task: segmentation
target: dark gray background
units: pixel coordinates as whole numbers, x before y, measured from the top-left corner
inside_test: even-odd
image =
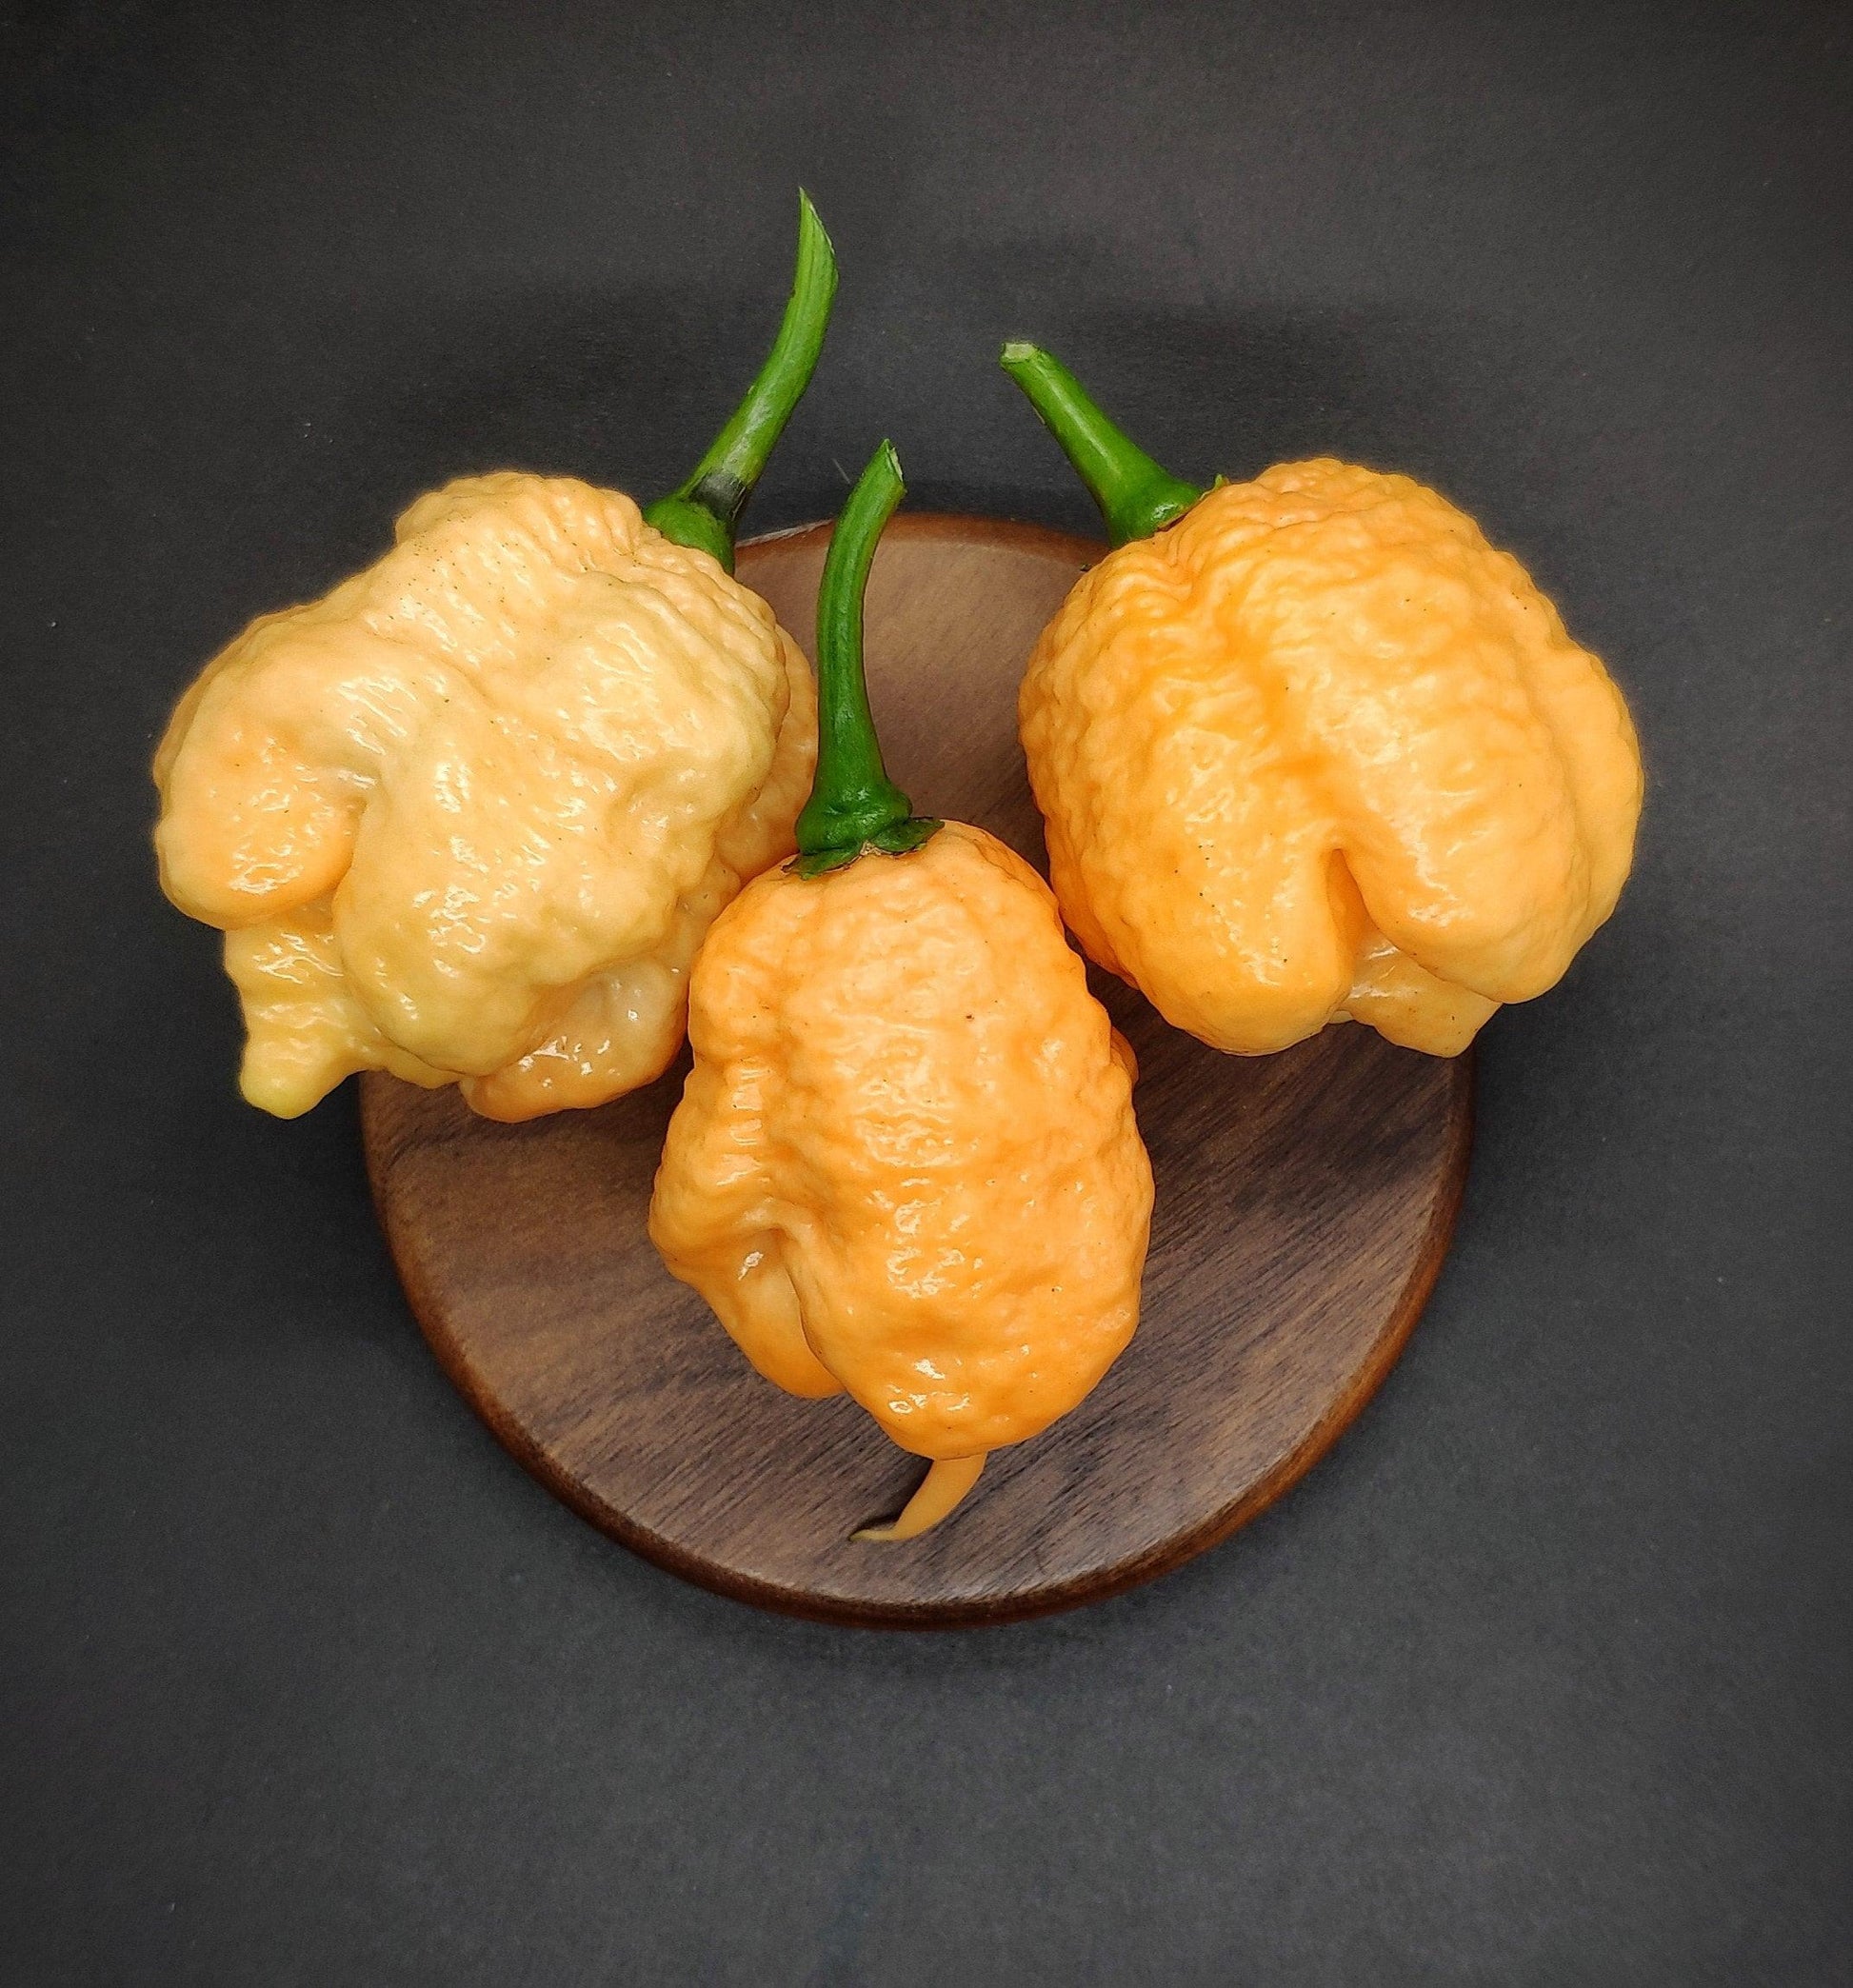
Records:
[[[1853,13],[1843,7],[671,8],[625,0],[266,5],[10,9],[5,122],[5,1021],[4,1596],[0,1977],[40,1984],[1119,1983],[1818,1983],[1853,1981],[1853,1665],[1849,1665],[1849,599],[1853,594]],[[845,286],[826,360],[751,520],[770,527],[829,511],[880,431],[897,437],[919,501],[1087,527],[1079,487],[991,362],[1003,334],[1047,339],[1175,468],[1197,478],[1325,448],[1431,478],[1522,555],[1634,701],[1651,777],[1638,871],[1619,915],[1557,992],[1486,1030],[1475,1168],[1455,1252],[1408,1353],[1363,1421],[1284,1506],[1160,1585],[1064,1620],[950,1637],[850,1634],[757,1616],[635,1562],[549,1501],[480,1428],[422,1347],[369,1218],[349,1094],[285,1126],[235,1100],[236,1017],[214,944],[154,891],[146,763],[168,706],[203,659],[254,612],[314,593],[382,548],[395,508],[446,475],[511,464],[581,472],[648,495],[678,477],[758,355],[778,308],[800,178],[835,231]]]

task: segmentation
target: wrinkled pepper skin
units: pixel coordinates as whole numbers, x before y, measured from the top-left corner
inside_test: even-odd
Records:
[[[688,965],[710,921],[747,878],[787,854],[814,763],[814,696],[808,666],[765,605],[706,553],[673,543],[647,525],[629,497],[572,480],[509,472],[461,480],[420,499],[400,518],[392,550],[316,603],[259,618],[209,666],[175,711],[154,764],[162,808],[156,840],[164,889],[181,910],[221,928],[249,1032],[240,1083],[248,1100],[284,1118],[305,1111],[351,1071],[382,1068],[429,1087],[455,1081],[476,1111],[507,1121],[604,1102],[661,1074],[680,1045]]]
[[[939,1524],[972,1489],[989,1450],[1031,1437],[1088,1394],[1135,1330],[1153,1197],[1151,1170],[1132,1112],[1133,1057],[1088,989],[1046,885],[1006,846],[977,827],[920,816],[887,775],[866,692],[862,604],[878,539],[905,490],[899,460],[884,442],[859,478],[831,537],[818,605],[819,755],[814,788],[796,824],[797,858],[752,883],[714,923],[694,968],[690,1014],[693,1067],[668,1129],[648,1229],[669,1270],[700,1292],[761,1374],[802,1397],[848,1392],[900,1446],[932,1461],[896,1521],[857,1532],[859,1541],[907,1541]]]
[[[461,479],[421,498],[399,518],[393,548],[317,602],[259,618],[209,665],[175,709],[153,765],[162,809],[154,837],[164,890],[182,911],[226,931],[225,964],[241,995],[249,1036],[240,1083],[249,1101],[283,1118],[303,1113],[349,1073],[377,1068],[431,1088],[454,1082],[475,1111],[503,1121],[602,1103],[660,1075],[681,1044],[688,967],[707,924],[746,879],[788,851],[815,758],[815,702],[808,666],[764,603],[731,578],[738,521],[817,364],[837,288],[835,251],[803,190],[791,288],[776,337],[746,393],[684,484],[642,510],[628,496],[573,480],[513,471]]]
[[[695,966],[689,1024],[695,1064],[670,1125],[650,1213],[650,1233],[671,1271],[700,1292],[761,1374],[800,1396],[848,1391],[900,1446],[930,1460],[973,1456],[1033,1435],[1086,1396],[1128,1341],[1136,1322],[1153,1193],[1150,1167],[1133,1118],[1131,1054],[1090,992],[1046,886],[1013,852],[979,828],[949,822],[911,855],[872,854],[811,879],[780,870],[758,879],[716,920]]]
[[[1168,1020],[1225,1051],[1274,1052],[1348,1016],[1394,1042],[1443,1056],[1460,1052],[1499,1004],[1543,994],[1613,909],[1629,867],[1643,791],[1641,758],[1624,701],[1599,661],[1575,644],[1516,559],[1490,547],[1470,518],[1411,479],[1324,459],[1278,466],[1250,483],[1218,485],[1167,526],[1122,544],[1081,580],[1034,647],[1020,692],[1021,733],[1064,916],[1092,958],[1139,986]]]

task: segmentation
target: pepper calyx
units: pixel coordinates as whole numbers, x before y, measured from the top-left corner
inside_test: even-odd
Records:
[[[832,244],[807,194],[801,189],[798,248],[789,299],[774,343],[747,394],[687,479],[679,487],[645,507],[645,521],[673,542],[709,553],[731,574],[738,522],[771,452],[811,379],[827,328],[837,285],[837,268]]]
[[[901,822],[878,831],[855,845],[841,845],[811,854],[801,854],[790,859],[785,867],[798,877],[810,878],[843,867],[870,852],[901,857],[921,846],[945,825],[942,819],[909,816]]]
[[[675,493],[653,502],[644,512],[646,521],[667,539],[685,547],[708,553],[730,574],[734,569],[735,548],[734,530],[723,516],[693,497]]]

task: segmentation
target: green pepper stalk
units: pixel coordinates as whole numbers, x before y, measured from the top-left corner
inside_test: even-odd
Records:
[[[935,819],[916,817],[907,796],[887,776],[868,704],[864,665],[864,601],[868,577],[881,533],[906,492],[901,465],[891,444],[884,439],[867,465],[838,518],[820,584],[817,622],[819,713],[819,750],[813,790],[796,824],[797,855],[791,866],[802,876],[814,876],[851,863],[868,849],[899,856],[920,846],[943,825]]]
[[[771,349],[744,399],[683,486],[647,507],[644,519],[671,541],[711,554],[729,574],[734,568],[735,531],[741,515],[771,452],[812,376],[828,323],[837,284],[837,268],[832,245],[807,194],[801,189],[798,251],[789,301]]]
[[[1051,431],[1099,504],[1113,547],[1147,536],[1174,522],[1198,502],[1205,492],[1173,476],[1141,449],[1108,419],[1061,362],[1033,344],[1013,341],[1004,346],[1000,361]]]

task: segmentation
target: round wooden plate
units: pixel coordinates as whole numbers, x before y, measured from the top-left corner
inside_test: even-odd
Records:
[[[1358,1413],[1404,1344],[1445,1255],[1464,1179],[1471,1130],[1471,1060],[1431,1060],[1347,1024],[1270,1059],[1225,1058],[1169,1027],[1133,992],[1097,973],[1094,984],[1139,1054],[1138,1116],[1156,1170],[1157,1203],[1138,1335],[1091,1397],[1038,1439],[994,1454],[969,1501],[938,1530],[905,1545],[851,1541],[854,1529],[898,1511],[924,1470],[845,1398],[820,1403],[787,1397],[754,1374],[702,1302],[665,1271],[646,1235],[646,1212],[667,1121],[680,1094],[687,1057],[657,1084],[607,1107],[508,1127],[472,1117],[452,1089],[428,1093],[378,1075],[364,1081],[362,1125],[377,1205],[413,1309],[445,1368],[508,1449],[574,1509],[629,1547],[687,1579],[747,1601],[805,1616],[865,1625],[932,1626],[1003,1621],[1072,1606],[1160,1574],[1225,1537],[1299,1478]],[[1099,545],[997,520],[902,513],[882,542],[868,598],[870,687],[891,771],[923,810],[982,823],[1041,866],[1042,839],[1015,733],[1015,690],[1030,645]],[[827,525],[744,545],[738,567],[808,652]]]

